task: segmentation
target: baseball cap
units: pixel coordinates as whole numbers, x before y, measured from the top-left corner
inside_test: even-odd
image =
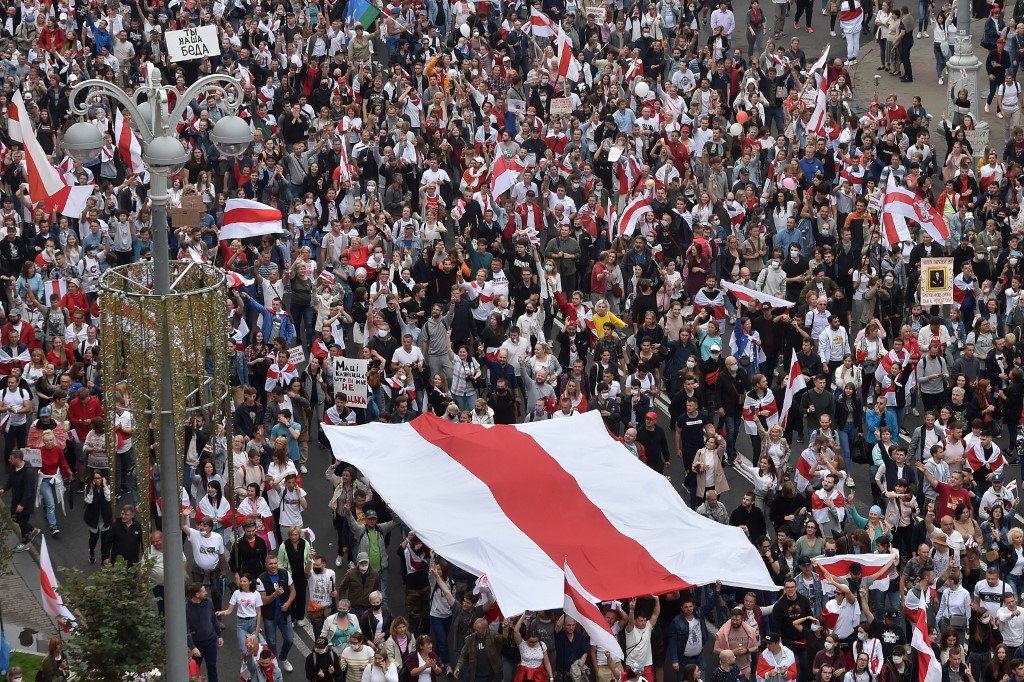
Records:
[[[798,559],[797,564],[799,566],[808,566],[812,564],[810,557],[806,556],[802,556]]]
[[[992,483],[1001,483],[1003,482],[1003,478],[1001,474],[996,474],[991,478]]]
[[[647,419],[654,419],[656,420],[658,416],[656,412],[652,411],[648,411],[645,415]]]
[[[357,564],[364,563],[368,563],[368,554],[365,552],[361,552],[357,554],[356,561]]]
[[[39,417],[47,417],[51,416],[52,412],[50,406],[45,406],[40,408],[38,414]]]
[[[328,641],[327,637],[322,636],[317,638],[314,649],[315,653],[321,654],[326,653],[328,646]]]
[[[365,513],[365,518],[368,519],[372,519],[377,520],[378,516],[377,512],[373,510],[370,510]]]
[[[721,351],[721,349],[720,345],[716,343],[716,344],[711,345],[710,350],[712,352]]]
[[[767,642],[781,642],[781,635],[776,632],[769,632],[765,637]]]

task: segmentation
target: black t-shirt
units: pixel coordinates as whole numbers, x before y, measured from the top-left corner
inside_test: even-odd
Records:
[[[906,638],[901,628],[888,626],[882,621],[880,617],[876,617],[872,622],[870,626],[870,631],[871,635],[882,643],[883,652],[886,659],[890,657],[895,646],[906,644]]]
[[[685,465],[689,470],[692,466],[693,459],[697,451],[705,445],[704,426],[710,422],[706,413],[699,409],[697,414],[691,417],[685,411],[678,416],[675,421],[676,428],[680,430],[680,445]]]
[[[784,642],[788,646],[793,645],[797,648],[803,650],[805,643],[805,638],[802,632],[793,625],[794,621],[798,620],[812,614],[811,606],[806,597],[798,594],[795,599],[791,601],[785,595],[776,602],[772,612],[772,619],[778,626],[778,630]]]

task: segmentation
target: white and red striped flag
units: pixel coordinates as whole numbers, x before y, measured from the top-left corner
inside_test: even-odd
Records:
[[[339,181],[347,181],[351,182],[352,176],[346,149],[344,141],[340,146],[339,157]]]
[[[780,425],[786,426],[789,411],[793,404],[795,394],[802,390],[806,387],[806,382],[796,356],[796,350],[791,351],[791,360],[787,385],[780,421]]]
[[[490,179],[491,196],[498,197],[511,189],[516,184],[516,175],[512,170],[506,157],[503,154],[497,153],[491,168]]]
[[[249,279],[234,271],[226,271],[226,279],[229,288],[234,288],[250,286],[254,283],[254,279]]]
[[[67,293],[67,281],[62,278],[44,281],[44,305],[49,305],[50,301],[52,295],[57,295],[61,301]]]
[[[1006,464],[1006,460],[999,446],[994,441],[991,445],[993,453],[986,459],[980,439],[975,439],[971,446],[965,454],[966,460],[972,471],[976,472],[981,469],[987,466],[992,473],[1001,473]]]
[[[563,607],[564,613],[574,619],[577,623],[588,635],[592,644],[604,650],[613,660],[620,661],[624,660],[624,654],[616,637],[612,632],[605,618],[595,604],[597,600],[588,593],[580,584],[566,562],[564,566],[564,589],[565,593]]]
[[[67,632],[74,628],[76,619],[72,612],[65,606],[63,599],[59,593],[59,585],[52,566],[45,537],[41,539],[40,556],[40,584],[44,611],[58,622],[63,631]]]
[[[546,14],[536,9],[531,7],[531,11],[530,22],[524,27],[524,31],[538,37],[546,37],[550,38],[556,35],[557,25]]]
[[[820,69],[824,68],[827,62],[830,48],[830,44],[826,43],[825,47],[821,55],[812,65],[808,73],[811,74]]]
[[[710,298],[703,286],[694,297],[693,301],[695,310],[696,311],[702,308],[712,307],[715,320],[722,320],[726,318],[727,312],[726,304],[724,295],[721,291],[716,289],[714,298]]]
[[[936,211],[930,204],[908,189],[894,186],[886,191],[882,209],[884,233],[891,246],[901,241],[912,241],[906,220],[913,220],[919,224],[940,244],[945,245],[949,238],[949,229],[940,212]]]
[[[80,218],[88,200],[92,195],[95,188],[89,185],[70,186],[60,172],[51,165],[31,126],[31,122],[20,91],[15,91],[11,98],[11,103],[8,108],[8,132],[12,140],[23,145],[25,153],[26,174],[28,178],[30,200],[34,202],[44,202],[48,210],[56,210],[63,215],[77,219]]]
[[[815,107],[805,128],[819,136],[824,136],[825,129],[828,81],[823,75],[819,79],[818,86],[815,92]]]
[[[785,308],[792,307],[795,303],[746,287],[723,280],[722,285],[739,301],[748,305],[753,301],[757,301],[763,304],[767,304],[775,308]]]
[[[829,556],[820,556],[811,560],[820,577],[825,577],[822,569],[826,570],[833,576],[837,578],[847,578],[850,574],[850,568],[855,564],[861,566],[863,578],[874,578],[882,574],[882,569],[886,568],[892,558],[889,554],[871,553],[867,554],[846,554]]]
[[[916,682],[940,682],[943,678],[942,667],[932,648],[928,634],[929,630],[927,608],[921,608],[920,600],[911,591],[907,595],[904,607],[905,614],[911,626],[911,647],[917,652],[916,677]],[[930,602],[930,594],[924,598]],[[927,592],[931,592],[932,588],[927,588]]]
[[[607,234],[609,242],[613,242],[615,238],[615,231],[617,220],[617,213],[614,206],[614,202],[610,196],[608,202],[608,209],[606,214],[607,218]]]
[[[141,175],[146,169],[142,156],[142,147],[121,110],[116,110],[114,130],[115,134],[115,143],[122,159],[132,174]]]
[[[580,76],[578,65],[573,50],[573,46],[571,40],[562,28],[558,25],[555,40],[555,44],[557,48],[558,72],[561,77],[574,81],[578,81]]]
[[[746,433],[755,436],[758,432],[756,422],[759,418],[764,420],[763,424],[765,429],[779,423],[778,407],[772,392],[767,390],[765,396],[758,398],[752,395],[753,391],[746,393],[743,407],[742,416]],[[769,415],[761,415],[761,411],[767,411]]]
[[[227,200],[223,217],[223,222],[219,237],[222,240],[241,239],[266,234],[274,234],[282,231],[282,219],[281,212],[277,209],[262,203],[247,199],[239,199],[235,198]]]
[[[624,237],[631,237],[639,222],[640,218],[645,214],[651,212],[650,202],[644,195],[638,195],[625,206],[619,222],[619,234]]]
[[[336,457],[352,462],[428,546],[468,572],[488,576],[491,589],[503,613],[564,606],[564,563],[568,561],[580,583],[597,599],[606,600],[630,595],[662,593],[721,580],[727,584],[755,589],[776,589],[756,551],[742,531],[703,518],[685,506],[672,484],[635,458],[623,458],[622,445],[609,434],[598,413],[591,411],[568,418],[523,424],[486,426],[448,423],[428,412],[405,424],[372,423],[356,427],[323,427]],[[447,482],[462,493],[452,497],[436,487],[422,485],[426,476]],[[645,491],[640,498],[621,495],[623,489]],[[558,517],[560,529],[572,528],[571,534],[553,528],[550,519]]]

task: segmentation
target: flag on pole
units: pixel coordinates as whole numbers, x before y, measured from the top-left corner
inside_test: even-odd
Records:
[[[346,145],[344,140],[340,146],[339,155],[339,180],[351,182],[352,176],[346,149]]]
[[[907,188],[893,187],[886,191],[882,210],[884,231],[890,245],[903,241],[912,240],[907,222],[908,218],[918,223],[940,244],[945,245],[949,238],[949,229],[940,212],[936,211],[929,203]],[[891,241],[898,238],[898,241]]]
[[[381,12],[376,6],[367,0],[352,0],[349,5],[348,10],[347,17],[353,25],[357,21],[366,29],[380,16]]]
[[[806,387],[806,381],[802,373],[801,368],[796,356],[796,350],[791,350],[791,360],[785,396],[782,408],[782,413],[779,422],[781,426],[785,427],[787,422],[788,415],[795,398],[795,394],[802,390]]]
[[[825,132],[827,93],[828,83],[826,78],[822,75],[819,80],[817,88],[815,92],[815,107],[809,120],[806,126],[807,131],[812,131],[819,136],[823,136]]]
[[[508,191],[515,185],[516,177],[504,155],[499,153],[495,158],[491,168],[490,180],[491,196],[498,197]]]
[[[59,593],[59,585],[52,567],[45,536],[41,539],[40,556],[40,583],[44,610],[49,615],[54,618],[65,632],[70,631],[76,623],[75,617],[65,605]]]
[[[824,68],[827,62],[830,46],[827,42],[821,55],[813,64],[808,72],[809,74],[813,74],[817,70]]]
[[[559,75],[569,80],[578,81],[580,75],[577,61],[573,52],[572,41],[560,26],[558,26],[555,41],[557,49],[558,71]]]
[[[564,613],[574,619],[590,638],[591,643],[607,652],[611,658],[620,661],[624,659],[624,655],[616,637],[611,630],[604,616],[595,605],[596,599],[586,592],[575,577],[566,561],[564,565],[565,581],[564,587],[565,593],[563,608]]]
[[[44,202],[48,210],[56,210],[63,215],[76,219],[80,218],[88,200],[92,196],[94,188],[90,186],[70,186],[60,172],[51,165],[31,126],[31,122],[20,91],[15,91],[11,98],[8,113],[8,132],[12,140],[23,145],[25,153],[26,174],[28,178],[30,200],[34,202]]]
[[[630,201],[624,208],[619,224],[619,234],[624,237],[631,237],[640,219],[645,214],[651,212],[650,202],[645,196],[639,195]]]
[[[146,170],[142,157],[142,147],[121,110],[117,108],[115,118],[115,142],[122,159],[133,174],[140,175]]]
[[[228,199],[226,203],[222,226],[219,237],[222,240],[251,237],[266,234],[274,234],[282,231],[282,219],[281,212],[277,209],[253,200],[245,199]]]
[[[879,576],[884,568],[892,559],[891,555],[878,553],[870,553],[866,554],[845,554],[830,556],[821,556],[813,559],[812,561],[819,576],[824,579],[824,570],[828,571],[831,575],[837,578],[847,578],[850,574],[851,567],[856,564],[861,567],[863,578],[874,578]]]
[[[48,306],[52,295],[57,295],[61,301],[67,293],[67,282],[64,278],[44,281],[44,299],[43,304]]]
[[[545,13],[541,12],[535,8],[531,7],[531,15],[529,24],[523,30],[537,37],[546,37],[550,38],[556,36],[556,25]]]
[[[929,630],[927,608],[922,608],[919,598],[911,599],[912,594],[908,593],[904,608],[905,614],[911,626],[911,646],[917,654],[916,677],[916,682],[940,682],[943,678],[942,667],[937,659],[931,646],[928,634]]]

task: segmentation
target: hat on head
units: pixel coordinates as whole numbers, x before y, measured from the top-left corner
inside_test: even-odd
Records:
[[[884,612],[884,617],[893,618],[898,618],[899,614],[897,610],[893,609],[886,609]]]
[[[797,564],[799,566],[808,566],[812,564],[810,557],[806,556],[802,556],[798,559]]]
[[[869,513],[873,513],[879,515],[879,517],[882,513],[881,507],[877,505],[873,505],[869,510]]]
[[[765,637],[766,641],[770,643],[775,642],[781,642],[781,635],[776,632],[770,632]]]
[[[314,647],[314,651],[319,654],[326,653],[329,643],[327,637],[322,636],[317,639]]]
[[[996,42],[998,44],[1005,44],[1006,40],[1002,38],[998,38]]]
[[[1001,474],[994,474],[991,480],[992,484],[997,483],[1001,483],[1003,482],[1003,478]]]
[[[357,564],[364,563],[369,563],[368,554],[365,552],[361,552],[357,554],[356,561]]]
[[[645,415],[647,419],[655,419],[655,421],[658,417],[657,413],[653,411],[649,411]]]
[[[369,510],[365,512],[365,518],[368,520],[372,519],[375,520],[379,517],[376,511],[372,510]]]
[[[991,15],[995,15],[1000,13],[1002,9],[998,6],[994,6],[990,12]]]
[[[52,411],[49,406],[45,406],[40,408],[38,414],[39,417],[48,417],[52,415]]]
[[[936,531],[931,537],[932,544],[948,545],[948,536],[944,532],[940,531]]]
[[[712,344],[710,348],[710,352],[722,351],[720,345],[716,343],[717,344]]]

